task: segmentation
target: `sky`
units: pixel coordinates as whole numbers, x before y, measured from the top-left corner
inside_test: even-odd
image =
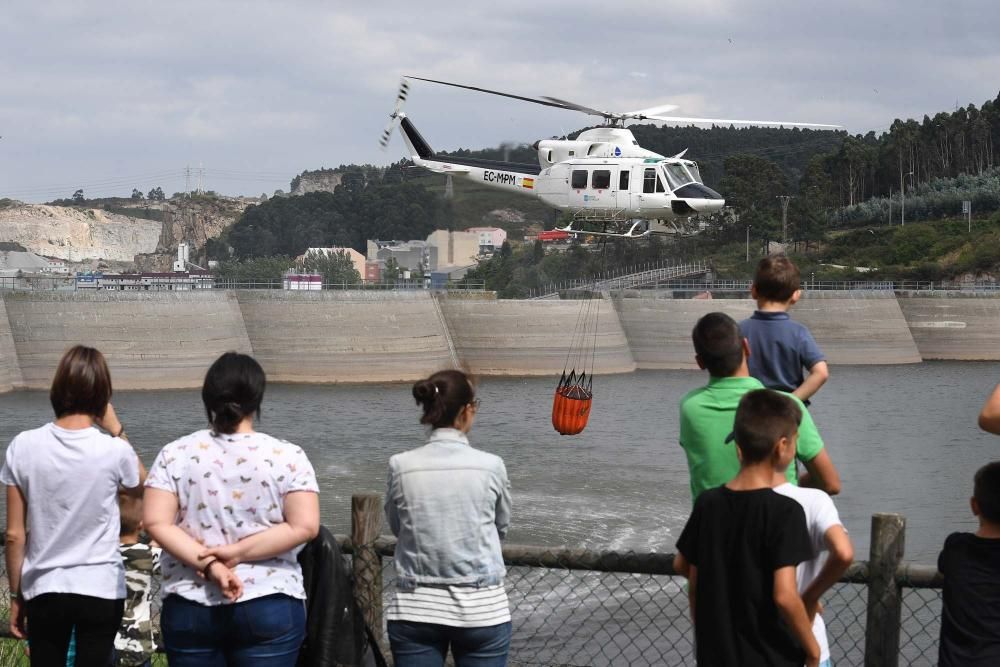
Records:
[[[595,2],[396,2],[340,3],[305,0],[171,1],[4,0],[0,22],[0,196],[35,202],[68,196],[81,187],[87,197],[122,196],[160,186],[168,194],[196,186],[226,194],[258,195],[288,188],[292,177],[304,170],[354,163],[388,164],[407,156],[397,133],[385,152],[377,147],[402,75],[423,76],[536,97],[547,95],[595,107],[624,111],[669,103],[680,105],[674,114],[840,124],[853,133],[884,132],[895,118],[917,118],[996,98],[1000,89],[1000,4],[990,0],[956,0],[950,3],[844,0],[837,2],[738,0]],[[507,141],[530,142],[594,124],[593,117],[415,81],[405,111],[434,149],[481,148]]]

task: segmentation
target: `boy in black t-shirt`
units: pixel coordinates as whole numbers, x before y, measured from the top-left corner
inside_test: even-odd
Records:
[[[688,569],[690,606],[695,629],[697,663],[714,666],[741,666],[816,667],[821,653],[796,584],[796,565],[812,557],[812,548],[802,507],[798,502],[775,492],[771,489],[776,461],[794,454],[801,411],[792,400],[776,391],[764,389],[747,392],[736,411],[733,437],[740,452],[741,468],[736,477],[724,486],[701,493],[677,544],[676,571]]]
[[[943,667],[1000,665],[1000,461],[984,465],[974,477],[974,494],[971,500],[971,510],[979,519],[979,529],[975,534],[956,532],[948,536],[938,562],[938,568],[944,577],[942,617],[939,651],[939,665]]]

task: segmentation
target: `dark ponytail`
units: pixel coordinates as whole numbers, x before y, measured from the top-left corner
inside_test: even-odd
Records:
[[[202,390],[202,397],[208,419],[217,434],[232,434],[244,418],[250,415],[260,416],[260,408],[266,384],[266,378],[262,368],[256,360],[247,355],[234,352],[227,352],[217,359],[207,371]]]
[[[428,378],[417,382],[413,385],[412,394],[417,403],[423,407],[423,414],[419,422],[436,428],[444,428],[453,426],[458,415],[465,406],[471,404],[476,397],[471,377],[462,371],[454,370],[446,370],[435,373]]]

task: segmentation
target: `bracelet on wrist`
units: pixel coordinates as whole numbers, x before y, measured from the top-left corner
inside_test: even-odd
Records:
[[[120,424],[120,428],[117,434],[113,434],[113,437],[117,438],[121,438],[126,435],[125,434],[125,429],[123,424]]]
[[[19,591],[15,591],[11,590],[10,592],[9,590],[10,599],[12,600],[16,600],[21,598],[21,594]]]
[[[211,566],[219,561],[219,558],[214,557],[204,565],[201,570],[201,574],[207,579]]]

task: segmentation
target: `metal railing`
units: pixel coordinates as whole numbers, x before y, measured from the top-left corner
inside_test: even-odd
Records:
[[[694,633],[690,621],[685,581],[673,571],[673,553],[601,551],[509,545],[502,547],[508,569],[505,581],[513,624],[510,660],[512,666],[538,666],[695,665]],[[934,567],[901,562],[905,521],[900,515],[876,514],[872,519],[872,546],[869,560],[856,562],[822,600],[833,664],[877,667],[936,664],[940,628],[942,579]],[[394,539],[380,535],[382,498],[374,494],[352,497],[352,535],[337,538],[350,558],[355,580],[355,596],[383,649],[387,650],[383,609],[395,583]],[[9,636],[5,590],[0,590],[0,638],[0,667],[24,664],[22,647]],[[154,596],[153,622],[159,628],[159,595]],[[6,589],[6,577],[0,573],[0,588]],[[160,583],[153,578],[157,594]]]
[[[694,633],[690,621],[685,581],[673,571],[673,554],[601,551],[505,545],[502,552],[508,568],[506,586],[514,628],[510,656],[510,665],[554,666],[573,665],[695,665]],[[824,613],[833,663],[870,667],[936,664],[940,625],[942,580],[935,567],[902,563],[905,518],[890,513],[872,516],[872,547],[869,561],[857,561],[824,598]],[[341,538],[345,551],[353,553],[356,595],[376,633],[384,643],[384,622],[381,609],[390,595],[395,575],[393,560],[394,538],[376,537],[381,521],[381,498],[375,494],[352,498],[353,536]]]
[[[22,277],[6,276],[0,278],[0,290],[15,291],[79,291],[83,292],[126,291],[203,291],[207,289],[226,290],[284,290],[284,281],[239,281],[216,278],[211,286],[197,285],[167,281],[145,285],[128,286],[124,288],[84,286],[78,285],[74,277]],[[409,280],[389,283],[363,281],[354,283],[322,283],[322,290],[353,290],[376,291],[409,290],[485,291],[485,281],[460,281],[449,282],[442,285],[429,285],[422,281]],[[286,291],[307,291],[296,289],[291,289]]]

